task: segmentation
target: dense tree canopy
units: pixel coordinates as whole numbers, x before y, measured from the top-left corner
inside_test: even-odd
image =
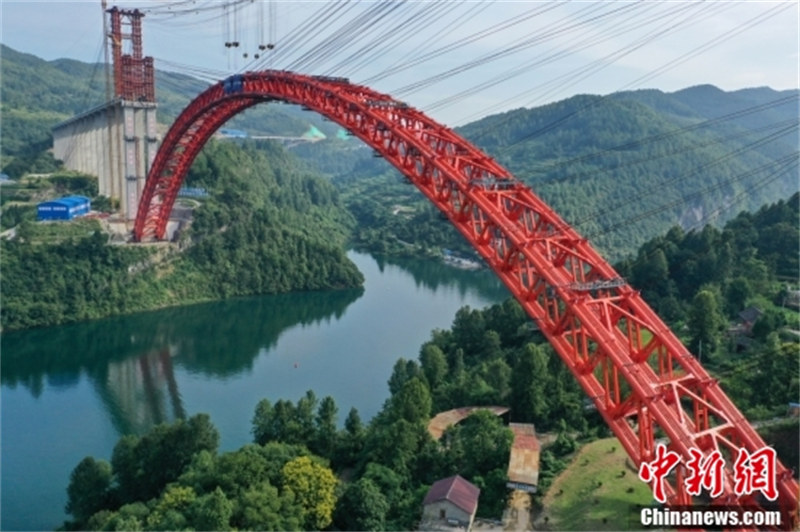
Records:
[[[213,192],[195,212],[193,221],[181,245],[183,253],[162,253],[153,248],[110,245],[98,222],[86,219],[65,224],[37,224],[23,218],[15,239],[0,241],[0,265],[3,271],[2,327],[7,330],[57,324],[180,304],[235,296],[305,290],[339,289],[361,285],[363,277],[345,255],[344,246],[353,221],[340,204],[336,190],[330,184],[299,169],[299,163],[279,147],[270,144],[241,146],[211,142],[200,154],[190,172],[189,182]],[[61,174],[51,177],[55,186],[73,192],[86,185],[83,175]]]
[[[434,481],[458,473],[482,489],[477,515],[497,519],[506,504],[506,474],[512,434],[489,410],[478,411],[434,441],[426,426],[435,413],[459,406],[508,405],[510,421],[534,423],[537,433],[552,432],[555,441],[541,451],[539,487],[543,492],[582,442],[608,432],[599,414],[586,408],[585,398],[567,369],[513,299],[482,310],[461,308],[449,330],[436,330],[419,350],[418,359],[398,359],[387,382],[390,394],[380,412],[366,425],[352,408],[341,425],[335,400],[308,392],[295,402],[261,400],[256,406],[252,420],[254,443],[230,453],[216,454],[216,432],[203,417],[155,428],[150,435],[122,437],[114,451],[110,465],[87,457],[74,470],[68,491],[68,510],[76,520],[70,526],[91,529],[323,529],[410,529],[417,525],[423,498]],[[646,298],[678,324],[674,328],[688,344],[703,345],[703,362],[738,406],[754,419],[780,415],[800,391],[797,338],[782,328],[796,325],[799,316],[790,303],[797,286],[787,286],[776,271],[796,263],[796,249],[758,245],[758,235],[798,217],[798,195],[789,200],[736,218],[724,228],[688,233],[676,228],[644,245],[637,258],[619,266],[635,287],[641,280]],[[736,325],[739,308],[759,304],[763,310],[750,331]]]

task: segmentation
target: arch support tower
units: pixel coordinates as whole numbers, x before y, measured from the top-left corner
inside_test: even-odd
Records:
[[[110,18],[108,40],[111,51],[113,78],[109,101],[53,127],[54,156],[63,161],[67,168],[98,176],[98,193],[118,202],[122,220],[133,221],[148,171],[158,148],[153,57],[143,57],[142,38],[142,11],[113,8],[104,13]]]

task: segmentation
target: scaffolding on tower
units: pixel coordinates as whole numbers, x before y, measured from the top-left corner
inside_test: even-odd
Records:
[[[107,10],[110,16],[110,23],[111,29],[109,34],[112,57],[114,88],[114,97],[130,101],[155,102],[155,91],[153,57],[143,57],[142,46],[142,19],[145,14],[137,9],[130,10],[113,7]]]

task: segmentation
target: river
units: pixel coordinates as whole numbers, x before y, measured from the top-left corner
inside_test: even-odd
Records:
[[[145,432],[154,425],[206,411],[221,434],[221,450],[233,450],[252,440],[249,424],[256,404],[261,398],[298,400],[309,388],[320,398],[331,395],[339,408],[340,424],[351,407],[356,407],[365,422],[376,414],[389,394],[387,382],[397,358],[415,358],[434,328],[449,328],[457,310],[465,304],[477,309],[504,300],[509,294],[489,271],[464,271],[431,261],[409,259],[388,261],[352,251],[348,254],[365,276],[364,289],[335,292],[290,294],[229,300],[53,328],[7,333],[0,338],[2,359],[0,406],[0,486],[2,490],[0,526],[3,530],[51,530],[63,524],[69,473],[85,455],[108,459],[120,435]]]

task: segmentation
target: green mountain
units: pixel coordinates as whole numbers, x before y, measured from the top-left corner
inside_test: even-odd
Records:
[[[534,109],[521,109],[486,118],[463,127],[459,132],[489,153],[527,183],[581,233],[593,240],[603,252],[614,257],[631,252],[647,239],[677,223],[687,229],[708,222],[722,223],[740,209],[754,210],[766,203],[789,197],[797,188],[797,170],[789,158],[797,159],[798,91],[775,91],[765,88],[726,92],[711,86],[699,86],[668,94],[653,90],[618,93],[607,97],[583,95]]]
[[[797,188],[796,152],[798,143],[798,91],[776,91],[765,87],[726,92],[707,84],[670,93],[654,90],[627,91],[606,96],[581,95],[533,109],[518,109],[487,117],[459,128],[458,132],[497,159],[528,184],[562,216],[612,260],[634,252],[641,243],[677,224],[688,230],[708,222],[720,225],[741,209],[754,211],[761,205],[789,197]],[[252,134],[300,136],[312,125],[328,136],[326,140],[291,148],[308,167],[332,179],[359,223],[353,243],[370,250],[419,254],[445,247],[469,252],[469,248],[413,188],[405,186],[400,174],[356,139],[337,137],[338,126],[296,106],[276,104],[257,106],[232,119],[226,126]],[[13,177],[24,171],[46,171],[55,164],[45,153],[50,144],[49,128],[55,123],[104,100],[104,68],[70,60],[45,61],[3,46],[1,84],[3,125],[2,160],[4,171]],[[206,84],[180,74],[156,71],[159,118],[166,125]]]
[[[51,129],[55,124],[107,102],[104,64],[89,64],[69,59],[49,61],[0,45],[0,112],[3,124],[0,164],[4,172],[14,178],[20,177],[27,172],[45,172],[53,170],[57,165],[46,153],[52,146]],[[294,106],[280,105],[262,105],[251,109],[232,119],[225,127],[245,130],[252,135],[274,135],[301,136],[312,124],[319,127],[325,135],[335,135],[337,128],[330,124],[324,125],[321,119]],[[166,128],[193,98],[208,87],[207,83],[186,75],[156,69],[155,73],[156,95],[158,103],[158,121]]]
[[[741,209],[754,211],[764,204],[785,199],[797,190],[798,92],[758,88],[727,92],[706,84],[671,93],[654,90],[623,92],[605,96],[581,95],[534,109],[517,109],[481,119],[458,129],[459,133],[502,163],[612,260],[634,252],[645,241],[677,224],[688,230],[709,223],[720,225]],[[357,244],[376,251],[419,253],[403,242],[420,243],[429,248],[444,247],[470,251],[453,230],[438,227],[437,216],[413,187],[405,187],[399,173],[369,151],[329,143],[299,147],[296,152],[321,172],[332,177],[361,224],[355,238]],[[397,213],[397,204],[414,208]]]
[[[0,327],[5,330],[52,325],[164,307],[245,295],[358,287],[364,279],[343,252],[354,222],[331,183],[317,175],[279,145],[266,141],[227,142],[211,140],[198,156],[187,178],[187,184],[207,189],[210,197],[186,202],[182,208],[193,210],[191,226],[183,232],[178,246],[111,246],[99,220],[83,219],[67,224],[33,224],[37,199],[79,189],[92,197],[96,194],[96,178],[60,171],[45,177],[31,176],[2,189],[3,227],[15,227],[13,239],[0,239],[0,268],[3,272],[3,304],[0,310]],[[59,168],[48,152],[52,125],[105,100],[102,68],[70,60],[46,61],[2,47],[2,70],[3,169],[13,177],[33,171],[48,173]],[[190,78],[158,72],[160,119],[168,122],[205,84]],[[251,121],[265,133],[301,135],[310,125],[280,106],[264,106],[265,110],[241,118],[246,128]],[[36,90],[25,90],[30,83]]]
[[[481,119],[458,129],[459,133],[499,161],[527,184],[604,254],[614,260],[635,252],[640,244],[678,224],[686,230],[711,223],[719,226],[740,210],[756,211],[761,205],[787,198],[797,191],[798,91],[776,91],[765,87],[726,92],[707,84],[671,93],[653,90],[623,92],[605,96],[581,95],[537,108],[513,110]],[[420,253],[420,245],[428,250],[446,246],[469,254],[470,248],[437,215],[414,188],[403,186],[404,179],[383,160],[374,158],[370,149],[356,149],[350,144],[327,142],[298,147],[296,152],[321,173],[331,176],[360,224],[355,235],[355,244],[376,251]],[[398,212],[397,204],[407,207]]]

